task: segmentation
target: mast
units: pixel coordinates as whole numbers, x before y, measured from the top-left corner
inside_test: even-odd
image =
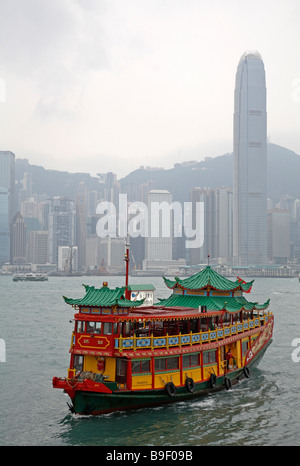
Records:
[[[129,249],[130,245],[129,240],[129,234],[127,237],[127,240],[125,244],[125,258],[124,258],[126,265],[126,276],[125,287],[126,285],[125,293],[125,297],[126,299],[130,299],[130,296],[128,288],[129,272]]]

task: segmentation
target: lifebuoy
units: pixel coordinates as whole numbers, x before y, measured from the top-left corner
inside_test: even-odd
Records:
[[[210,388],[214,388],[216,384],[216,379],[217,381],[216,375],[212,373],[209,380]]]
[[[224,381],[226,390],[229,390],[231,387],[232,386],[231,381],[228,377],[225,377]]]
[[[250,376],[250,371],[248,367],[246,366],[244,366],[243,371],[244,374],[246,378],[249,378]]]
[[[193,379],[188,377],[187,377],[185,382],[185,386],[186,390],[190,392],[191,393],[193,393],[194,392],[195,384]]]
[[[170,398],[175,396],[176,394],[176,388],[173,382],[168,382],[165,386],[166,391],[168,395]]]

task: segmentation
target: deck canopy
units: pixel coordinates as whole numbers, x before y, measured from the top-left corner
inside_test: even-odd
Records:
[[[253,284],[254,280],[247,283],[239,279],[233,281],[226,278],[222,276],[215,271],[209,266],[190,277],[183,279],[178,278],[180,277],[175,277],[174,280],[170,280],[163,276],[163,278],[167,287],[171,289],[179,288],[187,290],[203,290],[209,287],[216,290],[223,291],[235,291],[240,290],[244,292],[249,292]]]
[[[66,303],[75,306],[105,307],[111,307],[115,306],[125,308],[130,308],[139,306],[143,304],[144,300],[134,301],[129,300],[125,298],[125,287],[121,287],[113,289],[111,289],[105,284],[100,288],[98,289],[93,286],[84,285],[86,292],[84,298],[74,299],[63,297]]]

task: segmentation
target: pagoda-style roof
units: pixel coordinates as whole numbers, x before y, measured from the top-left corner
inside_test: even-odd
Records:
[[[245,283],[240,279],[233,281],[226,278],[219,274],[209,266],[190,277],[182,279],[176,276],[174,280],[170,280],[164,277],[163,278],[167,287],[171,289],[178,288],[189,290],[201,290],[205,289],[209,287],[216,290],[223,291],[233,291],[240,290],[244,292],[249,292],[253,284],[254,280],[247,283]]]
[[[98,289],[93,286],[83,285],[85,287],[86,293],[83,298],[75,299],[63,297],[66,303],[75,306],[105,307],[111,307],[115,306],[119,307],[128,308],[135,307],[143,304],[144,300],[134,301],[129,300],[125,298],[125,287],[121,287],[113,289],[110,289],[107,285],[103,285],[103,287]]]
[[[166,308],[173,307],[171,308],[178,307],[193,308],[198,309],[202,306],[206,306],[208,312],[213,311],[226,311],[232,313],[239,312],[243,310],[247,311],[258,310],[264,310],[269,306],[270,300],[261,305],[256,302],[249,302],[243,297],[224,297],[204,296],[186,295],[172,294],[169,298],[163,299],[159,299],[159,306]]]

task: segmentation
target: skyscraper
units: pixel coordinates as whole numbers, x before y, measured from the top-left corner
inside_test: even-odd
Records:
[[[259,53],[250,51],[243,54],[239,62],[236,74],[234,101],[234,145],[233,150],[234,158],[233,209],[233,257],[235,265],[264,265],[267,260],[267,202],[266,198],[267,190],[267,126],[265,73],[264,64]]]
[[[78,250],[78,265],[80,270],[85,267],[86,259],[86,246],[87,230],[86,226],[87,220],[87,190],[84,182],[81,182],[77,190],[76,197],[76,235]]]
[[[198,248],[191,248],[188,252],[188,260],[190,265],[206,264],[208,256],[213,257],[217,257],[216,250],[216,223],[215,194],[213,189],[209,188],[194,187],[190,192],[190,200],[192,203],[192,219],[196,219],[196,213],[197,203],[202,202],[204,203],[204,242],[202,246]],[[195,228],[196,224],[192,226]]]
[[[148,236],[146,237],[145,248],[145,259],[151,261],[168,261],[172,260],[172,239],[173,235],[172,230],[172,212],[170,209],[172,202],[172,194],[166,190],[151,190],[148,194],[148,211],[149,215],[148,224]],[[153,210],[157,206],[158,211]],[[165,231],[163,227],[163,226],[165,226]]]
[[[15,154],[9,151],[0,151],[0,265],[10,260],[11,250],[11,228],[13,217],[15,213],[15,201],[14,197],[15,175]]]
[[[26,263],[26,225],[23,216],[18,211],[13,219],[12,226],[12,253],[11,262],[14,264],[22,264]]]
[[[59,246],[74,246],[76,243],[76,217],[75,202],[65,197],[53,197],[51,201],[48,222],[48,244],[49,262],[53,264],[58,264],[58,250]]]
[[[48,231],[38,231],[30,231],[28,237],[28,261],[33,264],[46,264],[48,261]]]

